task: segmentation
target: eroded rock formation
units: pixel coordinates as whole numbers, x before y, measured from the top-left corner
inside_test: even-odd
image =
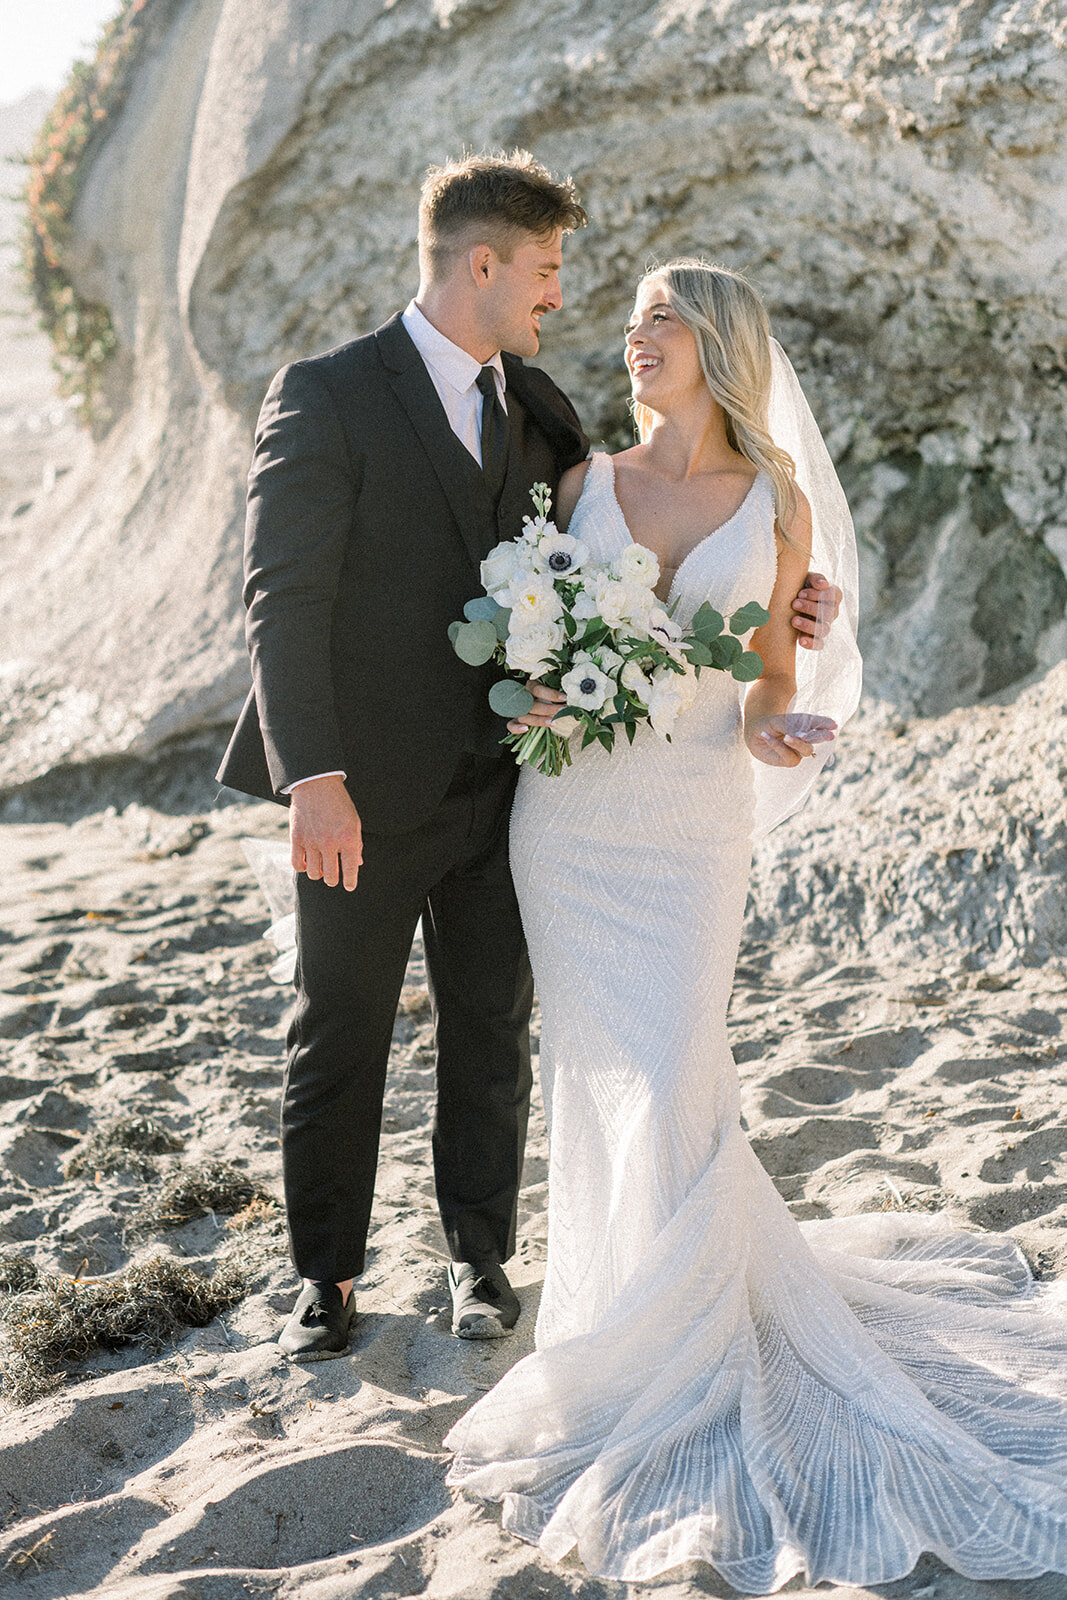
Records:
[[[237,597],[242,487],[254,415],[265,383],[284,360],[370,330],[408,298],[417,279],[412,225],[424,166],[466,146],[522,144],[578,179],[592,226],[568,244],[567,308],[551,321],[542,359],[577,401],[594,435],[620,441],[627,423],[619,335],[636,276],[648,257],[698,251],[748,271],[763,293],[839,461],[861,532],[868,688],[879,701],[932,715],[1012,687],[1067,652],[1064,442],[1065,18],[1055,0],[929,4],[900,0],[808,7],[743,0],[614,0],[613,5],[485,0],[166,0],[128,98],[88,167],[76,212],[78,286],[110,306],[121,342],[109,385],[114,418],[88,465],[4,535],[14,556],[0,587],[7,728],[0,782],[19,782],[61,761],[142,749],[224,718],[247,681]]]

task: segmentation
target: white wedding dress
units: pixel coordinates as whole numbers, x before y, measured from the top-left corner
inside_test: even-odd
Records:
[[[995,1578],[1067,1571],[1067,1312],[1061,1292],[1037,1288],[1012,1240],[955,1230],[930,1217],[879,1213],[797,1225],[740,1129],[738,1079],[727,1041],[726,1016],[748,884],[754,767],[740,734],[739,685],[725,673],[707,671],[669,746],[643,727],[632,747],[590,748],[556,779],[523,770],[512,820],[512,863],[542,1008],[541,1068],[550,1133],[548,1262],[535,1348],[451,1430],[452,1482],[481,1499],[503,1502],[503,1525],[557,1559],[573,1551],[593,1574],[638,1582],[691,1558],[707,1560],[740,1591],[765,1594],[795,1575],[868,1585],[904,1576],[926,1550],[967,1576]],[[705,598],[726,614],[748,600],[769,601],[776,570],[772,487],[761,472],[737,514],[691,551],[674,578],[677,617],[684,625]],[[630,543],[608,455],[595,455],[570,528],[603,560]]]

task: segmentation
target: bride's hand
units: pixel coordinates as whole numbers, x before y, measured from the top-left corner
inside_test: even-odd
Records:
[[[535,704],[531,710],[522,717],[508,722],[508,730],[512,733],[523,733],[532,728],[542,728],[548,726],[566,700],[566,696],[559,691],[548,687],[537,679],[528,678],[526,686],[534,697]]]
[[[793,767],[805,758],[813,755],[815,745],[832,741],[838,726],[831,718],[805,713],[783,713],[746,719],[744,733],[746,744],[753,757],[769,765]]]

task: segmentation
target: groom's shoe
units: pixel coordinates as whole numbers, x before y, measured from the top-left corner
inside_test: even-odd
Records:
[[[305,1279],[294,1309],[278,1341],[280,1348],[295,1361],[308,1362],[337,1358],[348,1354],[351,1327],[356,1315],[354,1290],[350,1290],[347,1300],[343,1300],[340,1290],[335,1283],[324,1283]]]
[[[505,1336],[515,1327],[520,1311],[520,1304],[500,1265],[491,1265],[479,1270],[467,1263],[449,1262],[448,1279],[452,1303],[452,1332],[461,1338],[475,1340],[493,1339]]]

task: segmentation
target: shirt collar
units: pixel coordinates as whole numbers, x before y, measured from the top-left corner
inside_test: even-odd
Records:
[[[402,322],[425,363],[444,381],[458,393],[463,394],[474,386],[482,365],[472,356],[449,339],[430,323],[413,299],[402,314]],[[485,365],[492,366],[497,376],[497,389],[502,393],[506,385],[506,380],[501,356],[498,351]]]

